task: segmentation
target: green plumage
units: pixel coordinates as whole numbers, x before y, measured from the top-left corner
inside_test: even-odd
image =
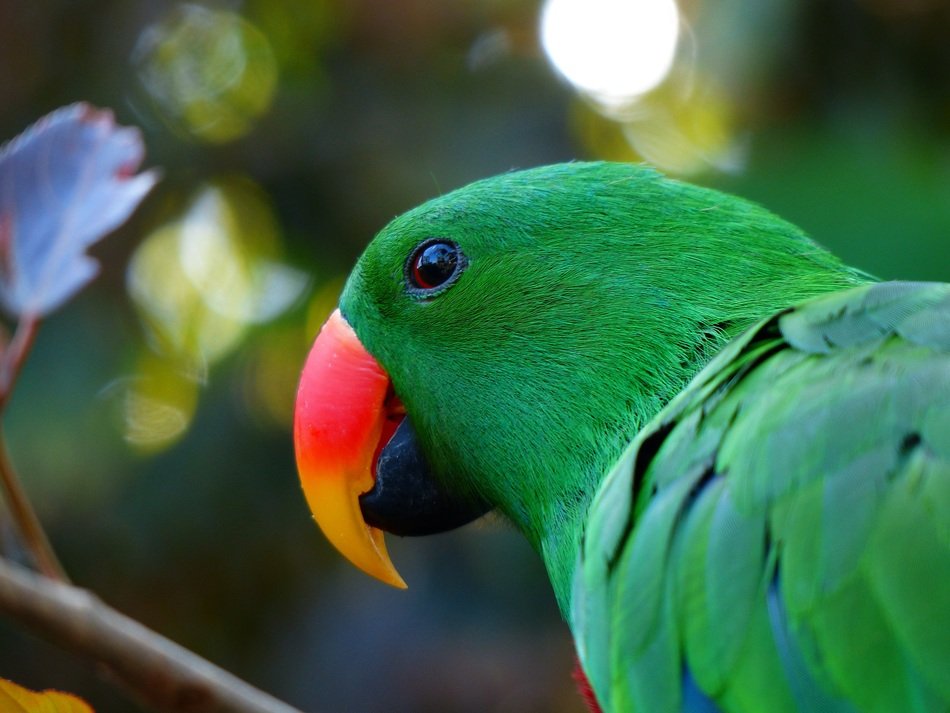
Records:
[[[442,196],[392,221],[369,246],[346,286],[340,308],[366,347],[386,369],[412,420],[436,477],[457,494],[475,494],[510,519],[539,551],[578,645],[581,661],[605,711],[801,712],[950,711],[950,285],[881,284],[842,264],[793,226],[747,201],[664,178],[646,167],[600,163],[559,165],[492,178]],[[455,241],[467,259],[465,270],[451,287],[423,295],[407,288],[407,261],[418,245],[434,237]]]
[[[573,615],[583,661],[606,710],[677,711],[683,709],[683,670],[687,669],[699,688],[724,711],[947,711],[950,701],[950,286],[933,284],[882,283],[815,300],[759,324],[723,351],[638,437],[594,501],[577,576]]]

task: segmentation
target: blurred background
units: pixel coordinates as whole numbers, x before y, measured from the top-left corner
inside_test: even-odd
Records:
[[[538,560],[525,543],[498,521],[482,522],[446,536],[390,543],[393,559],[412,588],[394,591],[356,571],[331,551],[312,523],[297,484],[290,435],[293,393],[304,356],[359,251],[390,218],[425,199],[493,173],[572,159],[645,160],[674,175],[753,198],[801,226],[848,261],[884,278],[950,279],[950,4],[945,0],[547,0],[253,0],[200,4],[153,0],[0,0],[0,138],[10,138],[52,108],[81,99],[114,109],[120,121],[143,127],[150,165],[162,167],[165,179],[128,224],[93,250],[104,266],[94,284],[44,323],[4,424],[15,460],[71,577],[121,610],[307,712],[582,712],[570,678],[574,655]],[[102,713],[140,711],[99,679],[93,667],[0,621],[0,675],[34,688],[53,687],[80,693]],[[7,556],[18,556],[5,513],[0,535]]]

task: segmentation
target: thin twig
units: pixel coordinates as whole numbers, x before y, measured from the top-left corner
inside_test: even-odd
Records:
[[[23,314],[8,346],[3,353],[3,357],[0,361],[0,412],[3,411],[12,393],[17,378],[35,339],[39,321],[35,315],[29,314]]]
[[[53,549],[38,517],[18,478],[8,454],[4,435],[0,429],[0,479],[12,518],[37,568],[46,576],[64,582],[70,581],[61,565]]]
[[[0,610],[38,634],[64,648],[100,663],[139,700],[155,710],[172,713],[300,713],[300,711],[264,693],[189,651],[109,607],[91,593],[70,585],[50,580],[0,558]]]
[[[9,333],[6,327],[2,324],[0,324],[0,363],[2,363],[5,358],[5,353],[7,349],[9,342]]]
[[[53,550],[49,540],[12,464],[3,433],[0,428],[0,481],[14,522],[38,569],[47,576],[67,583],[68,579]],[[27,314],[22,317],[12,338],[0,359],[0,416],[2,416],[23,365],[34,341],[39,322],[35,316]]]

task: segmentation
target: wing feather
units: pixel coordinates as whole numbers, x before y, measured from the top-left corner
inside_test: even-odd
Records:
[[[881,283],[821,298],[762,322],[725,349],[634,441],[595,499],[575,581],[574,624],[583,663],[606,710],[660,713],[718,706],[724,713],[832,711],[839,713],[950,711],[950,284]]]

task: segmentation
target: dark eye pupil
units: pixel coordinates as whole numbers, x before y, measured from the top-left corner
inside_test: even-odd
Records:
[[[440,241],[430,243],[419,248],[415,254],[411,266],[411,278],[415,286],[422,289],[429,289],[440,286],[453,276],[458,265],[458,248],[453,243]]]

